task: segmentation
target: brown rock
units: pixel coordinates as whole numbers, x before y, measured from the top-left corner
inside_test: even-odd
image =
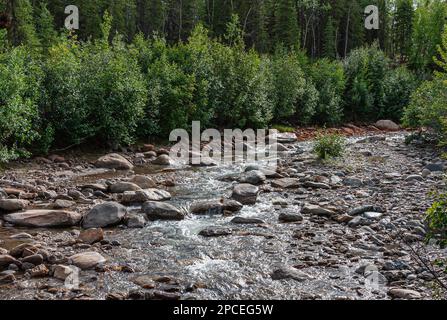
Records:
[[[94,229],[83,230],[80,234],[78,239],[84,243],[91,244],[102,241],[104,238],[104,233],[102,229],[100,228],[92,228]]]

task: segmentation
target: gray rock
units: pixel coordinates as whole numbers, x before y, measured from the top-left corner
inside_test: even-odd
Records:
[[[31,263],[37,266],[38,265],[42,264],[44,260],[42,255],[38,254],[34,254],[26,257],[21,260],[24,263]]]
[[[300,214],[296,213],[292,213],[282,212],[279,216],[279,221],[287,223],[299,222],[303,221],[303,216]]]
[[[134,167],[132,163],[122,156],[118,154],[114,153],[103,156],[95,162],[96,167],[103,168],[111,169],[124,170],[130,170]]]
[[[0,200],[0,212],[1,210],[5,211],[10,212],[20,211],[24,209],[28,206],[29,202],[25,200],[17,199],[4,199]]]
[[[308,280],[312,280],[313,278],[309,275],[292,267],[285,266],[280,268],[273,271],[271,275],[272,280],[278,280],[291,279],[295,280],[299,282],[303,282]]]
[[[382,130],[397,131],[400,129],[399,125],[390,120],[380,120],[375,123],[375,125],[376,127]]]
[[[315,182],[311,181],[308,181],[303,184],[304,188],[305,187],[317,189],[330,189],[330,186],[324,183]]]
[[[127,227],[132,228],[144,228],[146,221],[144,217],[144,216],[136,214],[131,214],[127,215],[125,220]]]
[[[425,169],[430,170],[432,172],[440,172],[444,171],[444,164],[440,163],[430,163],[425,166]]]
[[[48,227],[58,227],[73,226],[79,223],[82,217],[79,213],[67,211],[59,210],[27,210],[29,211],[15,213],[4,216],[4,220],[16,226],[33,227],[41,228]]]
[[[142,210],[146,215],[149,220],[182,220],[185,218],[185,214],[182,211],[170,204],[152,201],[149,201],[144,203]]]
[[[264,224],[265,222],[263,220],[254,218],[236,217],[232,219],[231,222],[237,224]]]
[[[138,186],[142,189],[151,189],[156,187],[156,182],[152,179],[149,177],[141,175],[137,175],[130,179],[130,181]]]
[[[107,202],[102,204],[97,205],[88,212],[86,216],[84,216],[82,223],[83,228],[101,228],[116,225],[120,223],[126,215],[127,211],[126,207],[118,203],[114,202]]]
[[[52,208],[57,209],[66,209],[75,206],[76,203],[72,201],[68,200],[57,199],[54,203],[53,202]]]
[[[358,207],[353,209],[348,212],[348,215],[353,216],[360,215],[366,212],[382,212],[384,211],[380,208],[376,206],[372,205],[363,205],[365,206]]]
[[[257,203],[256,202],[259,191],[259,188],[253,185],[249,184],[239,184],[235,186],[234,186],[231,198],[243,204],[249,205]]]
[[[199,235],[203,236],[204,237],[217,237],[230,235],[232,234],[232,230],[230,228],[220,227],[208,227],[200,231]]]
[[[288,189],[289,188],[296,188],[300,187],[301,183],[300,183],[299,179],[295,178],[281,178],[283,179],[278,179],[271,182],[271,185],[276,188]]]
[[[428,169],[423,169],[422,173],[421,174],[423,178],[428,178],[426,177],[430,176],[432,171],[431,171]]]
[[[379,220],[383,215],[382,213],[376,212],[366,212],[362,215],[366,218],[372,220]]]
[[[256,170],[252,170],[254,171],[249,171],[242,174],[240,176],[238,180],[239,183],[246,183],[254,185],[256,185],[264,183],[266,179],[266,177],[263,172]]]
[[[18,265],[22,264],[19,261],[12,256],[6,254],[2,254],[1,256],[0,254],[0,268],[4,268],[12,264]]]
[[[394,298],[407,299],[421,299],[422,297],[421,293],[418,292],[414,290],[405,289],[401,288],[390,288],[388,292],[389,295]]]
[[[424,181],[424,178],[420,175],[409,175],[409,176],[405,178],[405,181],[409,182],[414,181]]]
[[[67,277],[71,275],[74,271],[73,269],[68,266],[62,265],[55,265],[53,269],[53,277],[60,280],[65,281]]]
[[[159,156],[156,159],[151,162],[153,165],[168,166],[170,166],[171,165],[173,161],[172,160],[168,155],[163,154]]]
[[[317,205],[307,204],[305,204],[301,211],[304,214],[308,214],[322,216],[326,216],[330,217],[335,215],[335,212],[331,210],[323,208]]]
[[[361,180],[357,178],[347,178],[343,179],[343,184],[347,186],[353,187],[357,187],[357,188],[362,186],[363,184],[362,180]]]

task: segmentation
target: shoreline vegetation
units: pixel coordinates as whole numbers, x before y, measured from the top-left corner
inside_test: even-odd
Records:
[[[446,5],[445,1],[433,0],[408,8],[408,1],[398,0],[394,9],[385,10],[385,15],[407,23],[408,34],[400,38],[394,34],[388,41],[400,41],[400,50],[390,50],[380,38],[384,29],[373,38],[364,27],[360,30],[367,38],[356,47],[353,43],[342,56],[338,47],[332,49],[337,55],[313,52],[301,38],[290,39],[293,30],[298,30],[293,21],[299,22],[298,11],[306,17],[309,12],[289,1],[277,1],[272,22],[289,33],[281,34],[276,28],[268,50],[256,49],[256,43],[250,43],[246,20],[240,18],[235,9],[220,28],[199,19],[189,27],[188,34],[175,42],[169,32],[156,35],[136,31],[129,39],[129,32],[120,28],[123,18],[114,7],[103,7],[104,18],[93,21],[93,16],[84,14],[79,32],[69,33],[56,31],[60,16],[54,16],[55,2],[50,0],[33,5],[27,0],[13,1],[15,16],[10,27],[0,31],[0,161],[4,162],[33,154],[42,154],[76,145],[103,146],[114,149],[154,137],[167,137],[172,130],[178,128],[188,129],[192,121],[200,121],[204,128],[266,128],[277,123],[284,128],[309,125],[334,126],[349,122],[372,122],[386,118],[410,127],[429,126],[442,133],[447,93],[445,78],[447,31],[442,36]],[[397,31],[404,29],[392,24],[382,28]],[[431,34],[420,38],[422,30],[430,30]]]

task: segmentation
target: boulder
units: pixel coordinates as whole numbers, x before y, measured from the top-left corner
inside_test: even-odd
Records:
[[[74,255],[69,257],[68,260],[70,263],[83,270],[86,270],[93,269],[99,265],[100,264],[102,264],[106,262],[106,260],[103,256],[96,252],[86,252],[77,254]]]
[[[31,227],[43,228],[50,227],[65,227],[77,225],[80,221],[82,217],[81,214],[75,212],[60,210],[29,210],[27,211],[9,214],[4,216],[4,220],[16,226]]]
[[[261,184],[265,182],[266,178],[265,174],[262,172],[258,170],[253,170],[251,171],[245,172],[241,174],[238,180],[239,183],[245,183],[255,185]]]
[[[146,215],[149,220],[182,220],[185,218],[185,214],[177,208],[170,204],[166,203],[152,201],[148,201],[143,204],[142,210]]]
[[[169,156],[165,154],[161,154],[161,155],[156,158],[156,159],[151,162],[153,165],[168,166],[169,166],[172,164],[172,160]]]
[[[137,191],[142,189],[137,185],[131,182],[118,182],[113,184],[109,187],[111,193],[123,193],[129,191]]]
[[[133,177],[129,180],[129,181],[135,184],[141,188],[142,189],[146,189],[155,188],[156,186],[156,182],[152,179],[146,176],[141,175],[137,175]]]
[[[98,159],[95,163],[96,167],[103,168],[111,169],[124,170],[130,170],[134,167],[132,163],[122,156],[118,154],[114,153],[112,153],[104,156]]]
[[[125,204],[139,203],[143,203],[149,201],[165,201],[171,199],[171,194],[166,191],[158,189],[148,189],[132,192],[126,192],[122,195],[121,202]]]
[[[127,211],[126,207],[118,203],[114,202],[108,202],[101,204],[97,205],[88,212],[84,217],[82,223],[83,228],[101,228],[116,225],[120,223],[126,215]]]
[[[239,184],[235,186],[234,186],[231,198],[243,204],[249,205],[257,203],[256,202],[259,191],[259,188],[253,185],[249,184]]]
[[[23,210],[24,209],[28,206],[29,202],[25,200],[19,199],[3,199],[1,200],[0,201],[0,211],[12,212],[19,211]]]
[[[380,120],[376,122],[375,125],[378,129],[392,131],[397,131],[400,129],[399,125],[390,120]]]

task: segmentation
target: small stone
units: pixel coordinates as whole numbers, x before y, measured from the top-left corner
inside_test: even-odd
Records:
[[[29,271],[31,276],[31,277],[35,278],[40,277],[44,277],[49,275],[49,271],[47,267],[43,264],[41,264],[33,268]]]
[[[146,215],[149,220],[182,220],[185,218],[185,214],[177,208],[172,205],[167,203],[163,203],[152,201],[148,201],[143,204],[142,210]]]
[[[168,166],[170,166],[172,163],[173,162],[171,158],[167,155],[165,154],[161,154],[163,155],[159,155],[156,159],[151,162],[153,165]]]
[[[303,184],[304,187],[316,189],[330,189],[330,186],[324,183],[309,181],[308,181]]]
[[[440,172],[444,171],[444,164],[440,163],[430,163],[425,166],[425,170],[426,169],[432,172]]]
[[[335,212],[331,210],[323,208],[317,205],[307,204],[302,208],[301,212],[304,214],[309,214],[321,216],[326,216],[330,217],[335,215]]]
[[[362,215],[366,218],[372,220],[379,220],[382,216],[384,214],[377,212],[366,212]]]
[[[130,170],[134,167],[132,163],[122,156],[118,154],[114,153],[103,156],[95,162],[96,167],[103,168],[111,169],[124,170]]]
[[[19,199],[4,199],[0,200],[0,210],[11,212],[20,211],[24,209],[28,206],[29,202],[25,200]]]
[[[428,169],[423,169],[423,170],[421,174],[423,178],[426,178],[431,175],[431,171]]]
[[[282,212],[284,213],[280,213],[279,217],[279,221],[283,222],[288,223],[300,222],[303,221],[303,217],[301,214],[295,213],[288,213]]]
[[[8,274],[4,275],[0,275],[0,284],[11,284],[16,282],[16,279],[14,275],[12,274]]]
[[[75,202],[67,200],[58,199],[53,203],[52,207],[55,209],[64,209],[72,207],[75,205]]]
[[[25,263],[31,263],[35,265],[39,265],[43,263],[43,256],[39,254],[34,254],[29,256],[28,256],[22,259],[22,262]]]
[[[295,178],[281,178],[283,179],[278,179],[271,182],[272,187],[284,189],[292,188],[296,188],[300,187],[301,183],[300,183],[299,179]]]
[[[392,131],[398,131],[400,128],[397,124],[390,120],[380,120],[376,122],[375,125],[378,129]]]
[[[237,224],[264,224],[265,222],[263,220],[254,218],[236,217],[232,219],[231,222]]]
[[[53,276],[53,277],[60,280],[65,281],[67,277],[73,273],[74,271],[73,269],[67,266],[61,265],[57,265],[54,267]]]
[[[127,227],[132,228],[144,228],[146,221],[144,217],[144,216],[137,214],[128,214],[125,219],[125,220]]]
[[[223,227],[208,227],[200,231],[199,235],[206,237],[217,237],[231,235],[232,233],[232,229]]]
[[[107,261],[106,260],[103,256],[96,252],[86,252],[82,253],[76,254],[68,258],[69,262],[70,262],[77,267],[83,270],[86,270],[93,269],[100,264],[104,263]]]
[[[137,185],[131,182],[118,182],[116,183],[111,185],[110,188],[110,192],[113,193],[123,193],[129,191],[137,191],[142,189]]]
[[[4,255],[0,255],[0,268],[10,266],[8,265],[13,264],[20,265],[21,263],[12,256],[11,255],[3,254]]]
[[[133,183],[138,186],[142,189],[148,189],[155,188],[156,186],[156,184],[154,180],[146,176],[140,175],[136,175],[129,181],[132,183]]]
[[[405,181],[411,182],[412,181],[422,181],[425,179],[420,175],[409,175],[406,179],[405,177]]]
[[[388,293],[391,297],[403,299],[421,299],[422,297],[422,295],[418,292],[414,290],[405,289],[399,288],[390,288],[388,292]]]
[[[9,214],[4,216],[4,220],[16,226],[33,227],[41,228],[46,227],[55,227],[72,226],[78,224],[81,219],[81,215],[79,213],[67,211],[59,210],[29,210],[27,211]]]

